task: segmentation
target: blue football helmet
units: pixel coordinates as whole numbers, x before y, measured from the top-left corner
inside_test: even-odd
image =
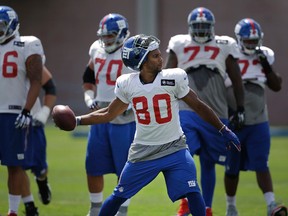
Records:
[[[7,6],[0,6],[0,44],[4,43],[5,41],[13,36],[17,33],[19,28],[19,24],[18,17],[15,11],[11,8]]]
[[[140,71],[141,67],[141,66],[147,59],[147,54],[151,51],[158,49],[160,44],[160,40],[157,38],[153,36],[149,36],[142,34],[128,38],[130,39],[126,40],[122,48],[122,52],[121,54],[122,60],[126,67],[130,68],[131,70]]]
[[[234,31],[237,39],[238,44],[240,47],[242,52],[248,55],[251,55],[255,53],[257,47],[260,47],[262,44],[264,34],[261,29],[261,26],[254,20],[250,18],[246,18],[241,20],[236,24]]]
[[[100,38],[101,43],[107,53],[111,53],[113,52],[122,45],[125,40],[129,37],[130,33],[128,29],[129,27],[126,18],[119,14],[112,13],[103,17],[99,25],[99,29],[97,32],[97,34]]]
[[[208,42],[213,39],[215,34],[214,30],[215,20],[213,13],[208,9],[203,7],[199,7],[191,11],[190,13],[187,20],[189,28],[189,32],[192,38],[195,42],[203,44],[204,43]]]

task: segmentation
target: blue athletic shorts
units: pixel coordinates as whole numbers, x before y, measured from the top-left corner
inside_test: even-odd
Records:
[[[153,160],[132,163],[128,161],[125,166],[121,174],[120,178],[119,183],[114,190],[114,195],[118,197],[126,198],[130,198],[157,177],[157,176],[161,171],[163,173],[165,180],[168,194],[170,198],[173,202],[183,197],[188,193],[193,192],[200,192],[199,186],[197,181],[196,170],[195,166],[194,161],[190,153],[187,149],[183,149],[169,155]]]
[[[268,171],[268,160],[270,149],[270,131],[268,122],[258,124],[254,125],[249,125],[245,126],[242,130],[235,132],[239,139],[241,143],[241,152],[236,151],[232,149],[229,152],[227,161],[226,172],[227,174],[234,175],[238,174],[240,170],[247,171],[245,170],[258,171]]]
[[[29,133],[31,128],[30,127],[23,129],[16,129],[15,126],[15,121],[18,115],[19,114],[7,114],[1,113],[0,116],[0,129],[1,133],[0,150],[0,162],[2,165],[9,166],[23,166],[26,162],[24,161],[28,158],[25,158],[25,151],[27,150],[29,141],[28,142]]]
[[[219,164],[224,165],[226,161],[227,153],[226,146],[225,142],[223,138],[216,128],[207,122],[202,119],[199,115],[194,112],[186,110],[182,110],[179,114],[180,114],[180,120],[182,129],[186,137],[189,148],[192,155],[197,154],[203,159]],[[227,125],[228,121],[227,119],[221,119],[222,122]]]
[[[33,160],[33,162],[29,164],[26,164],[23,168],[27,170],[27,169],[31,169],[31,170],[37,177],[41,176],[41,174],[45,173],[48,167],[46,155],[46,146],[47,146],[45,134],[43,126],[33,126],[31,131],[29,135],[30,139],[29,138],[30,143],[29,147],[31,148],[30,150],[26,151],[26,155],[28,154],[32,154]]]
[[[106,174],[111,173],[115,173],[119,176],[126,162],[128,157],[128,153],[130,146],[133,141],[136,127],[135,122],[124,124],[113,124],[109,123],[101,124],[91,125],[90,131],[88,137],[88,142],[86,154],[86,173],[92,176],[97,176]]]

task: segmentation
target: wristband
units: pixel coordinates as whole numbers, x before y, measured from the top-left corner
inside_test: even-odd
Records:
[[[76,119],[76,126],[81,125],[81,116],[77,116]]]

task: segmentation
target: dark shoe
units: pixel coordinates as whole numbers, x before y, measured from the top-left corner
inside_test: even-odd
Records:
[[[41,202],[45,205],[49,204],[51,200],[51,191],[50,187],[48,183],[48,179],[47,178],[44,180],[38,180],[36,177],[36,181],[38,186],[39,192],[38,190],[38,195]]]
[[[25,216],[39,216],[38,210],[36,206],[35,208],[34,202],[31,202],[23,204],[25,205]]]

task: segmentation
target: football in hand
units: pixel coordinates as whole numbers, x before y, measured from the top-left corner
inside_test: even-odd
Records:
[[[74,130],[76,126],[76,120],[74,112],[73,112],[69,106],[65,105],[55,105],[52,111],[52,116],[53,120],[57,127],[59,127],[61,130],[70,131]]]

